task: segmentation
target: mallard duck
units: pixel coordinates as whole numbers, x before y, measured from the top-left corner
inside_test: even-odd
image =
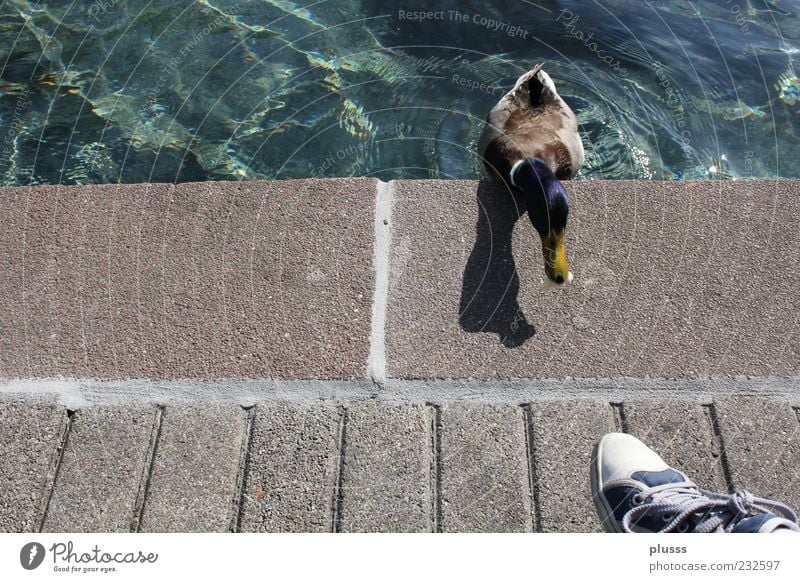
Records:
[[[572,178],[583,165],[584,153],[575,114],[558,94],[551,78],[539,64],[519,78],[513,88],[503,96],[489,114],[478,145],[479,153],[488,172],[501,182],[523,194],[531,222],[541,237],[546,274],[549,280],[557,284],[564,284],[571,280],[564,243],[569,207],[569,201],[561,180]]]

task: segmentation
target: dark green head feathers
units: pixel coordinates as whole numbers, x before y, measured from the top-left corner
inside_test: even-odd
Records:
[[[547,278],[556,283],[564,283],[570,279],[564,243],[569,207],[569,200],[561,180],[569,179],[579,171],[585,157],[575,115],[557,92],[550,76],[538,65],[518,79],[515,85],[490,112],[479,142],[479,153],[489,173],[523,194],[532,224],[542,239],[542,250]]]
[[[515,165],[510,176],[511,183],[523,192],[530,219],[534,227],[541,236],[547,236],[551,231],[560,232],[566,228],[569,209],[569,201],[564,187],[555,175],[543,160],[536,158],[529,158]]]

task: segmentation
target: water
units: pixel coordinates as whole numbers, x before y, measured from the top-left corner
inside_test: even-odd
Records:
[[[639,178],[678,179],[753,177],[800,177],[800,160],[796,153],[800,120],[800,86],[794,64],[800,44],[800,5],[797,1],[725,0],[691,2],[608,0],[599,3],[584,1],[426,1],[328,0],[303,2],[286,0],[98,0],[92,2],[0,0],[0,184],[9,185],[260,179],[370,175],[382,178],[477,178],[482,174],[474,149],[487,111],[522,72],[541,60],[579,117],[587,155],[581,179]],[[414,11],[436,11],[423,21]]]

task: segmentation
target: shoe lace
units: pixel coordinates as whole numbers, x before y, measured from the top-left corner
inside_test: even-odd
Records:
[[[691,530],[698,533],[721,532],[730,532],[742,518],[757,514],[770,513],[781,515],[792,523],[786,525],[789,529],[800,531],[797,515],[787,506],[779,502],[757,497],[745,490],[741,490],[731,494],[721,494],[700,489],[691,482],[665,484],[648,488],[635,495],[633,500],[636,505],[623,516],[622,525],[624,531],[632,532],[631,525],[645,515],[660,515],[665,524],[660,533]],[[647,504],[643,501],[650,497],[653,501]]]

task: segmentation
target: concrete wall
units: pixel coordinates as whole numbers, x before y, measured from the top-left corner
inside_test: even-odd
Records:
[[[0,188],[0,377],[342,379],[640,377],[690,378],[739,375],[796,376],[800,368],[797,292],[800,287],[800,198],[797,181],[722,181],[712,182],[585,181],[567,184],[572,206],[566,247],[575,279],[569,288],[540,291],[543,273],[539,242],[517,199],[487,181],[396,181],[387,185],[368,178],[263,182]]]

